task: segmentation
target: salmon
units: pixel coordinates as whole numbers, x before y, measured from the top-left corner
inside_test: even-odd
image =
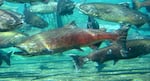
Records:
[[[133,40],[127,40],[126,44],[127,52],[128,50],[127,55],[128,56],[124,57],[122,56],[120,50],[123,49],[119,46],[121,45],[115,44],[114,44],[110,46],[103,48],[100,49],[91,53],[86,56],[82,56],[71,54],[73,55],[70,55],[73,59],[74,60],[76,69],[78,69],[82,68],[82,67],[86,62],[91,61],[95,62],[99,65],[101,65],[105,62],[109,61],[114,60],[114,64],[116,64],[117,61],[124,59],[127,59],[125,60],[135,58],[139,56],[145,55],[150,53],[150,39],[135,39]]]
[[[75,22],[73,22],[69,24],[57,29],[45,31],[38,34],[34,35],[30,37],[26,40],[21,43],[16,45],[17,48],[21,49],[24,53],[18,53],[16,52],[15,54],[27,56],[35,56],[40,55],[53,54],[63,52],[72,49],[80,49],[80,47],[89,46],[89,45],[97,43],[104,40],[117,40],[122,34],[123,33],[116,32],[110,33],[112,32],[107,32],[94,29],[83,29],[76,26]]]

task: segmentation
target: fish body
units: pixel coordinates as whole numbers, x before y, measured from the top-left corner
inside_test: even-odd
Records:
[[[27,34],[26,36],[25,34],[13,31],[10,31],[6,32],[0,32],[0,48],[5,48],[12,47],[17,44],[21,42],[27,38]]]
[[[40,28],[44,28],[48,26],[48,22],[36,14],[37,13],[30,12],[26,4],[25,3],[24,12],[24,16],[25,14],[24,20],[26,23],[34,27]]]
[[[103,64],[105,62],[112,60],[114,60],[114,64],[119,60],[124,59],[128,59],[135,58],[139,56],[145,55],[150,53],[150,39],[136,39],[132,40],[129,40],[126,42],[127,52],[128,50],[127,55],[126,57],[123,57],[120,51],[121,49],[120,45],[114,44],[110,46],[100,49],[91,53],[87,56],[82,56],[72,55],[73,58],[76,63],[76,66],[79,68],[81,68],[83,65],[87,60],[85,62],[85,59],[88,59],[88,61],[93,61],[98,63],[99,64]]]
[[[135,25],[138,27],[142,26],[143,24],[148,23],[150,22],[150,18],[146,15],[140,12],[133,9],[131,9],[125,6],[117,4],[106,3],[102,3],[98,2],[100,3],[85,3],[78,6],[79,10],[85,14],[89,15],[90,16],[96,17],[100,19],[113,22],[122,23],[126,23],[130,24]]]
[[[3,61],[7,63],[6,64],[10,66],[11,64],[10,59],[11,53],[7,53],[1,50],[0,51],[0,67],[2,65]]]
[[[8,31],[16,29],[22,26],[23,23],[22,16],[18,14],[15,12],[7,10],[0,9],[0,31]]]
[[[8,2],[21,3],[26,3],[39,2],[45,2],[47,0],[4,0]]]
[[[30,12],[42,14],[48,14],[56,12],[57,8],[57,2],[51,1],[46,4],[42,3],[41,3],[33,5],[32,4],[29,8]]]
[[[90,45],[106,39],[111,40],[116,40],[119,36],[119,34],[117,33],[112,33],[104,32],[99,30],[89,29],[84,29],[78,28],[75,24],[71,23],[67,25],[64,25],[66,26],[54,30],[50,30],[43,32],[40,33],[32,36],[28,38],[28,39],[17,45],[15,46],[18,48],[24,51],[26,53],[22,54],[17,54],[19,55],[30,56],[46,54],[51,54],[63,52],[67,50],[74,49],[79,49],[81,47]]]
[[[90,29],[99,29],[99,23],[93,18],[95,17],[88,16],[87,28]],[[95,49],[99,47],[101,43],[100,41],[99,43],[97,43],[90,46],[94,49]]]

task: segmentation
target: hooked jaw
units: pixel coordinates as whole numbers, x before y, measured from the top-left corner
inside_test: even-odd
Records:
[[[17,46],[14,46],[20,50],[19,52],[14,52],[15,55],[28,56],[30,54],[23,48],[28,48],[24,46],[15,45]]]

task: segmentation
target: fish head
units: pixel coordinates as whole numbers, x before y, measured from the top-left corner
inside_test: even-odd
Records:
[[[13,11],[5,10],[1,9],[0,12],[2,14],[4,14],[0,16],[0,31],[7,31],[11,30],[16,29],[22,26],[23,22],[23,16],[18,13]]]
[[[34,23],[32,25],[39,28],[43,28],[48,27],[48,22],[43,19],[39,17],[39,18],[32,19],[35,21],[33,21]]]
[[[18,54],[21,55],[25,55],[34,54],[38,52],[39,51],[40,51],[40,47],[39,46],[39,50],[37,45],[35,42],[36,41],[31,41],[29,42],[25,40],[26,41],[19,44],[18,43],[15,47],[19,48],[19,50],[20,50],[24,53],[22,54]]]
[[[23,24],[23,20],[19,20],[21,19],[17,20],[8,20],[8,21],[6,25],[7,26],[11,29],[15,29],[21,27]]]
[[[40,39],[37,37],[33,38],[35,37],[30,37],[28,38],[21,43],[14,46],[16,47],[24,53],[14,53],[17,55],[28,56],[32,56],[43,55],[49,53],[47,54],[52,53],[54,52],[48,48],[47,49],[47,44],[44,44],[46,43],[42,40],[44,39]]]
[[[90,4],[81,4],[79,7],[80,11],[81,11],[86,14],[91,15],[98,16],[97,13],[99,12],[94,5]]]

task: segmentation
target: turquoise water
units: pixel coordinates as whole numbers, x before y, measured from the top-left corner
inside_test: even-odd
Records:
[[[80,51],[76,49],[69,50],[64,52],[60,54],[50,55],[36,56],[32,57],[28,57],[16,55],[13,54],[10,59],[11,59],[11,66],[6,65],[8,64],[3,63],[0,67],[0,81],[150,81],[150,59],[150,55],[147,55],[131,59],[125,60],[121,60],[115,65],[113,65],[113,61],[110,61],[103,63],[107,65],[101,70],[99,72],[97,68],[96,69],[97,64],[96,63],[91,61],[85,64],[82,69],[78,70],[74,69],[72,59],[68,54],[87,55],[93,51],[91,48],[87,47],[82,47],[84,48],[80,48],[84,51]],[[77,25],[81,28],[86,28],[87,20],[87,15],[81,13],[78,9],[74,9],[74,14],[62,17],[64,25],[65,24],[66,24],[74,20],[75,20]],[[39,32],[43,32],[46,30],[53,29],[57,28],[56,21],[56,20],[53,14],[41,14],[43,15],[39,15],[44,18],[49,24],[50,25],[46,28],[42,29],[34,28],[27,29],[27,33],[31,35],[35,34]],[[107,31],[111,32],[120,28],[118,23],[116,23],[105,21],[98,19],[96,19],[98,22],[101,28],[107,28]],[[150,34],[150,33],[147,29],[147,31],[143,30],[149,25],[144,25],[142,29],[138,30],[139,34],[134,28],[130,29],[129,34],[129,39],[141,37],[143,37],[143,35],[149,36]],[[5,2],[4,5],[5,5],[9,6],[7,7],[21,13],[23,12],[23,4]],[[131,3],[131,0],[110,0],[100,0],[96,0],[96,2],[101,2],[114,3],[127,2]],[[16,49],[12,47],[11,48],[1,49],[7,52],[11,51],[11,50],[15,51]],[[140,11],[149,14],[143,7]],[[83,0],[73,0],[78,3],[85,1]],[[94,2],[94,0],[85,0],[88,2]],[[104,44],[103,43],[102,47],[106,45]]]

